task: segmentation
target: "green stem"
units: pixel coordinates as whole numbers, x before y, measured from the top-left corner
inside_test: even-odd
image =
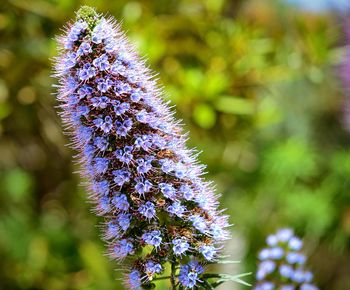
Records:
[[[221,278],[222,276],[222,274],[216,274],[206,273],[208,274],[203,274],[202,277],[205,278]]]
[[[216,288],[212,286],[214,285],[210,284],[207,280],[204,280],[202,283],[204,288],[210,290],[212,290]]]
[[[172,277],[170,276],[165,276],[161,277],[155,278],[151,281],[155,281],[169,279]]]
[[[171,275],[170,279],[171,283],[171,288],[172,290],[176,290],[176,278],[175,280],[176,274],[176,261],[174,257],[173,256],[171,263]]]
[[[220,282],[215,282],[211,284],[211,285],[214,289],[220,285],[224,283],[224,281],[218,281]]]

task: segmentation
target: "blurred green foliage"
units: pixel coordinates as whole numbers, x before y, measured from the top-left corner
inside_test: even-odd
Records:
[[[37,289],[57,290],[123,289],[114,270],[119,267],[103,255],[104,247],[99,238],[98,220],[90,211],[83,188],[79,186],[78,166],[71,161],[73,152],[64,145],[68,143],[54,109],[56,104],[53,95],[50,58],[56,54],[54,37],[82,4],[93,5],[100,11],[114,15],[123,22],[123,27],[142,55],[148,57],[150,66],[159,73],[160,81],[165,87],[166,96],[177,106],[177,116],[184,119],[185,129],[190,131],[189,145],[202,151],[201,161],[208,165],[208,178],[213,179],[222,195],[222,203],[231,217],[233,238],[227,246],[227,252],[235,259],[243,260],[240,265],[228,269],[232,274],[255,270],[255,257],[266,235],[279,227],[292,226],[305,240],[312,270],[321,289],[350,290],[350,213],[349,178],[350,174],[349,135],[343,128],[341,115],[344,96],[336,74],[336,67],[343,55],[341,29],[338,17],[329,14],[315,15],[294,10],[275,0],[235,1],[216,0],[142,1],[1,0],[0,7],[0,248],[0,290]],[[220,289],[239,289],[238,285],[227,285]]]

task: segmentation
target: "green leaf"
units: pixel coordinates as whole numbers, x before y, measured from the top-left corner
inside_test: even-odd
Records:
[[[221,278],[216,282],[222,282],[233,281],[247,286],[251,286],[250,284],[246,282],[239,278],[248,276],[252,274],[251,272],[247,273],[244,273],[236,275],[222,274],[220,274]]]
[[[217,274],[211,273],[205,274],[201,277],[207,281],[207,279],[216,278],[218,278],[218,280],[217,280],[210,285],[215,288],[216,287],[225,282],[230,281],[236,282],[247,286],[251,286],[250,284],[246,282],[239,278],[241,278],[247,276],[253,274],[249,272],[250,273],[244,273],[236,275],[224,274]]]
[[[234,264],[241,263],[241,261],[227,260],[221,260],[223,261],[218,261],[217,264]]]

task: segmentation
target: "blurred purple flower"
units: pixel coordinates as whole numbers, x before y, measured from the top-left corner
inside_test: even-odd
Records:
[[[345,13],[345,12],[350,10],[350,2],[347,0],[285,0],[285,2],[296,6],[308,11],[319,13],[324,12],[330,10],[336,10],[336,11]]]
[[[256,278],[257,282],[253,289],[255,290],[272,289],[283,289],[288,290],[293,289],[306,289],[315,290],[319,289],[315,285],[311,284],[313,277],[312,273],[304,269],[304,264],[307,258],[300,251],[302,247],[302,242],[300,238],[296,237],[291,229],[285,228],[287,229],[281,229],[275,234],[268,236],[266,240],[268,247],[261,250],[258,256],[259,262],[258,268],[256,274]]]

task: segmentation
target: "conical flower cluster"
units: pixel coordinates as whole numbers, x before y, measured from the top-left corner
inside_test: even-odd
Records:
[[[79,153],[79,157],[82,164],[82,174],[89,182],[90,196],[95,205],[96,213],[105,219],[103,236],[107,243],[110,257],[123,262],[129,273],[126,278],[129,288],[149,287],[152,280],[171,270],[172,285],[179,285],[183,288],[192,288],[202,283],[201,277],[206,263],[215,261],[223,241],[228,238],[227,219],[218,208],[218,202],[211,185],[202,178],[203,166],[198,164],[195,153],[185,147],[186,137],[183,133],[178,121],[174,119],[169,107],[161,98],[162,92],[158,87],[151,73],[129,43],[114,19],[106,19],[90,8],[84,7],[78,13],[76,22],[68,25],[66,32],[59,39],[60,52],[56,62],[55,71],[59,81],[57,97],[60,103],[62,119],[72,137],[74,147]]]
[[[291,229],[281,229],[276,234],[268,236],[266,240],[268,247],[261,250],[258,257],[260,261],[256,275],[257,283],[253,290],[317,290],[318,288],[312,284],[313,274],[309,271],[305,270],[304,265],[306,261],[305,255],[301,253],[303,242],[297,237],[296,237]]]

